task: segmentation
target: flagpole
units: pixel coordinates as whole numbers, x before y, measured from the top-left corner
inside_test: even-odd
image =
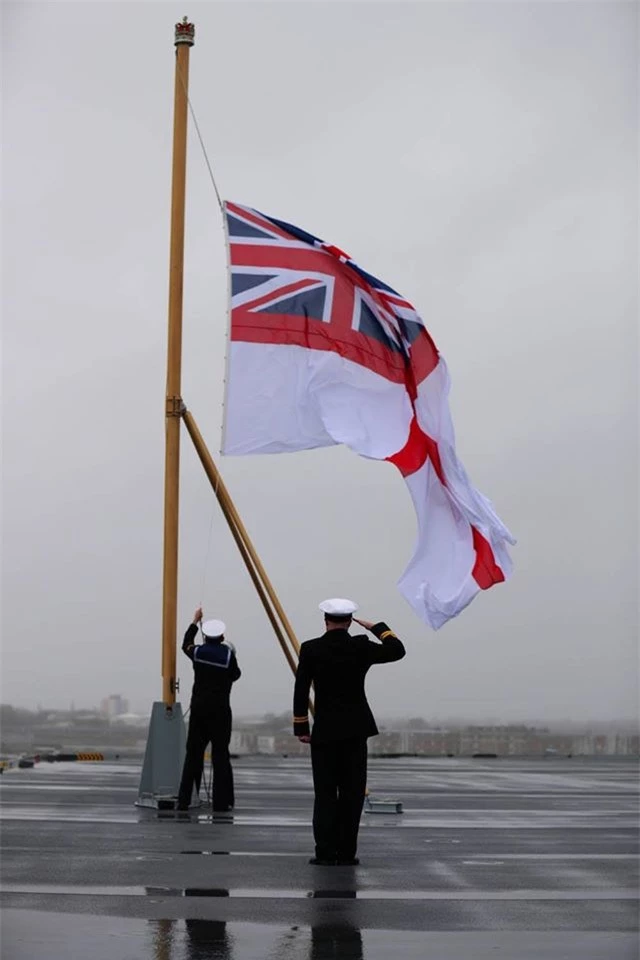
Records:
[[[181,393],[182,314],[186,177],[186,158],[189,52],[194,42],[195,27],[185,18],[175,25],[174,42],[176,47],[170,241],[167,366],[165,414],[164,531],[163,556],[162,643],[162,700],[153,702],[136,805],[158,809],[176,802],[185,754],[186,738],[184,719],[180,703],[176,703],[176,660],[179,490]]]
[[[164,553],[163,558],[162,659],[162,677],[163,701],[169,708],[176,703],[176,644],[177,622],[178,553],[180,438],[182,326],[186,175],[187,126],[189,61],[190,48],[194,42],[194,27],[185,17],[175,28],[176,57],[174,89],[174,117],[170,244],[168,330],[167,371],[165,417]]]

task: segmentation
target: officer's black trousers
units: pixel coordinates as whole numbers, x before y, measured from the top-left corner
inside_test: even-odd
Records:
[[[315,797],[313,819],[313,827],[317,858],[322,860],[353,859],[356,855],[359,824],[365,795],[367,772],[367,738],[352,738],[326,743],[311,743],[311,754]]]
[[[230,708],[215,708],[192,702],[186,749],[186,754],[179,791],[178,802],[179,807],[187,808],[190,802],[194,785],[199,786],[203,765],[204,752],[208,743],[211,743],[211,749],[213,770],[212,803],[213,809],[223,811],[234,806],[234,792],[233,775],[228,747],[230,742],[232,719]]]

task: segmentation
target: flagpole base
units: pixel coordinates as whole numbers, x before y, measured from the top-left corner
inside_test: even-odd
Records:
[[[186,750],[186,736],[185,725],[181,703],[176,703],[170,706],[160,700],[153,704],[138,795],[135,806],[160,810],[175,809]]]

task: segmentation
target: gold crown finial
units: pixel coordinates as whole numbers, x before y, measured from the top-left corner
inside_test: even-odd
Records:
[[[195,30],[195,25],[189,22],[187,16],[183,16],[182,22],[175,24],[175,39],[174,41],[176,45],[185,44],[189,46],[194,46]]]

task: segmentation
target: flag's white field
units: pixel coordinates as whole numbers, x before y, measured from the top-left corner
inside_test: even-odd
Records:
[[[515,542],[488,502],[471,484],[455,452],[454,433],[448,406],[449,380],[447,370],[413,307],[392,290],[363,271],[343,253],[296,228],[234,204],[226,204],[232,296],[223,453],[233,455],[290,452],[342,443],[364,457],[394,462],[404,475],[419,519],[415,552],[398,586],[417,614],[435,629],[459,613],[479,591],[505,579],[512,570],[506,544]]]

